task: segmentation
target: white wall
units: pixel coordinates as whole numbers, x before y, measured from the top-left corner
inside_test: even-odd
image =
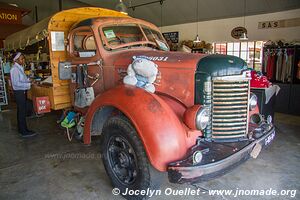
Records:
[[[258,22],[265,21],[270,21],[294,18],[300,18],[300,9],[296,9],[294,10],[264,14],[259,15],[247,16],[245,20],[248,33],[249,41],[258,40],[283,40],[287,42],[296,41],[294,40],[300,41],[300,26],[296,27],[283,28],[271,29],[258,29]],[[231,37],[231,30],[236,27],[243,26],[244,17],[239,17],[237,18],[232,18],[199,22],[198,23],[199,28],[198,32],[200,39],[209,42],[214,42],[237,41]],[[193,23],[189,23],[177,25],[167,26],[162,27],[162,32],[179,31],[179,40],[193,40],[197,33],[197,22]]]

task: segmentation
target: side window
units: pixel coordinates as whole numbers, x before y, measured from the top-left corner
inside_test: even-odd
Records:
[[[80,35],[76,35],[75,33],[74,37],[73,42],[74,40],[74,46],[73,50],[76,51],[80,51],[84,50],[83,46],[83,42],[84,36]]]
[[[75,31],[72,38],[73,42],[72,43],[71,54],[76,57],[83,57],[81,58],[91,57],[95,56],[97,50],[94,36],[91,30],[89,29],[80,29],[82,30]]]

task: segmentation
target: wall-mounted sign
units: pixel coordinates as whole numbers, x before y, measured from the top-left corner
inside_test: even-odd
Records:
[[[6,10],[0,9],[0,23],[3,24],[21,24],[21,13],[13,10]]]
[[[169,40],[173,43],[178,43],[179,41],[179,32],[165,32],[167,33],[162,33],[164,37],[166,40],[166,41],[170,41]]]
[[[245,33],[247,34],[247,29],[244,27],[235,27],[231,32],[231,36],[236,39],[242,38],[241,37],[244,32]]]
[[[263,29],[278,28],[291,27],[300,26],[300,18],[294,18],[290,19],[280,20],[273,21],[269,21],[259,22],[258,25],[258,29]]]

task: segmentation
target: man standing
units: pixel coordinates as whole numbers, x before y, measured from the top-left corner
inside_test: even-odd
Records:
[[[29,130],[27,127],[26,118],[26,114],[27,90],[29,90],[31,86],[31,82],[30,81],[27,77],[24,72],[23,66],[25,65],[25,57],[19,52],[18,52],[13,59],[14,63],[13,67],[11,68],[10,73],[11,81],[17,105],[17,116],[18,130],[22,137],[31,137],[36,135],[37,134],[33,131]]]

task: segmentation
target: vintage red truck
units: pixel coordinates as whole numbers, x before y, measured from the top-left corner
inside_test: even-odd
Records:
[[[84,19],[72,24],[67,32],[66,50],[67,55],[59,61],[62,74],[64,69],[74,66],[86,66],[88,76],[96,96],[90,106],[85,108],[74,108],[85,116],[83,138],[84,144],[91,144],[92,136],[101,135],[102,139],[101,148],[105,169],[112,182],[113,186],[123,191],[127,188],[131,190],[142,190],[158,188],[162,173],[168,172],[169,181],[175,183],[196,182],[209,179],[223,174],[251,157],[255,157],[274,139],[275,131],[271,117],[260,115],[257,103],[257,97],[251,91],[250,85],[251,75],[246,63],[238,57],[223,55],[213,55],[172,52],[167,50],[167,44],[158,28],[149,22],[118,14],[118,16],[105,16]],[[123,79],[134,56],[142,56],[153,62],[158,66],[159,76],[155,83],[155,93],[148,92],[141,88],[124,84]],[[72,98],[78,85],[74,79],[70,84],[70,94]],[[137,198],[132,196],[124,196],[131,200]],[[51,54],[56,53],[50,50],[50,57],[55,58]],[[77,70],[73,67],[72,74]]]

